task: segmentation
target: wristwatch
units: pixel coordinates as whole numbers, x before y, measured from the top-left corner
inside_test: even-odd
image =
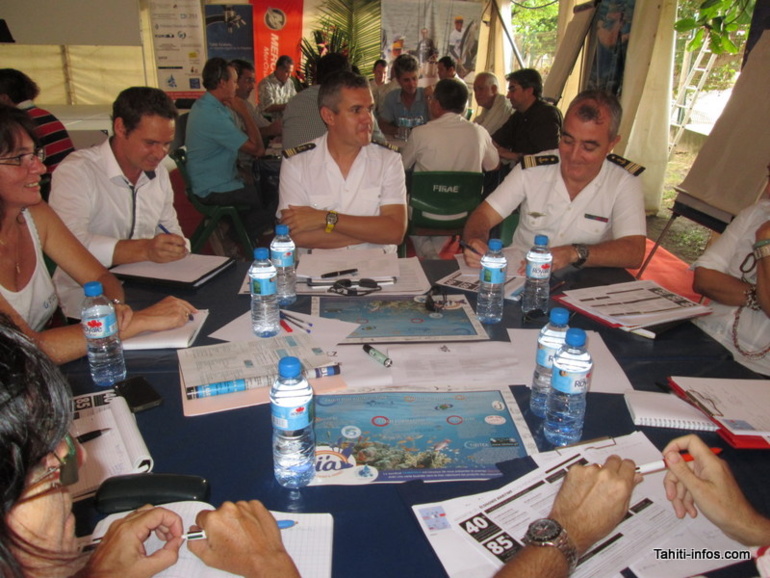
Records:
[[[569,573],[573,572],[578,562],[577,550],[567,534],[566,530],[555,520],[550,518],[542,518],[532,522],[522,540],[524,544],[544,547],[549,546],[557,548],[565,557],[569,566]]]
[[[583,244],[572,244],[577,253],[579,259],[572,264],[576,268],[581,268],[585,263],[589,256],[589,250],[587,245]]]
[[[328,211],[326,217],[326,222],[325,233],[331,233],[334,229],[338,221],[338,213],[335,211]]]

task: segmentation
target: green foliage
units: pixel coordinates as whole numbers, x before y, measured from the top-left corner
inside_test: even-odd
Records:
[[[525,67],[537,68],[542,74],[547,74],[548,67],[545,63],[551,60],[556,51],[558,19],[558,3],[547,0],[522,0],[512,3],[512,27],[515,41],[521,52]]]
[[[755,4],[755,0],[680,0],[680,18],[675,24],[675,30],[680,33],[695,32],[687,45],[687,50],[696,51],[700,49],[704,42],[708,41],[709,50],[716,54],[737,54],[742,48],[745,32],[750,24],[752,12]]]
[[[326,0],[321,7],[316,29],[312,31],[313,39],[302,38],[301,47],[304,64],[302,82],[307,85],[312,84],[316,61],[327,52],[340,52],[347,55],[351,63],[357,66],[365,75],[372,68],[374,61],[380,56],[380,0]]]

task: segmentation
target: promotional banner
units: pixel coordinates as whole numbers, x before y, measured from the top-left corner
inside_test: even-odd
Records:
[[[469,83],[474,80],[480,23],[483,6],[481,2],[442,0],[382,0],[381,16],[382,22],[382,46],[381,55],[390,65],[395,58],[404,53],[413,54],[420,62],[419,86],[434,85],[438,80],[436,60],[444,56],[452,56],[457,63],[456,73]]]
[[[600,3],[597,8],[595,23],[596,52],[594,58],[588,83],[588,88],[600,89],[619,96],[622,88],[626,58],[633,19],[635,0],[614,0],[607,3]]]
[[[205,5],[206,27],[207,58],[221,57],[229,61],[237,58],[254,63],[254,44],[252,30],[252,7],[248,5],[210,5]]]
[[[289,55],[295,62],[295,67],[299,68],[301,53],[299,48],[302,34],[303,0],[273,0],[269,3],[257,0],[251,0],[253,8],[253,34],[256,48],[254,56],[257,83],[263,78],[270,75],[274,70],[277,59],[282,55]]]
[[[151,22],[159,88],[165,91],[172,99],[183,98],[196,98],[204,92],[200,76],[206,57],[204,41],[201,6],[199,0],[150,0]]]

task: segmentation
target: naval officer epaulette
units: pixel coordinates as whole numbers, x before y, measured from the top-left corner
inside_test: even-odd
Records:
[[[645,167],[627,159],[615,154],[609,154],[606,159],[619,166],[627,171],[631,174],[635,176],[639,176],[645,169]]]
[[[311,150],[317,146],[311,142],[303,144],[290,148],[282,150],[283,157],[288,159],[297,154]]]
[[[556,155],[526,155],[521,158],[522,168],[525,169],[540,166],[558,164],[560,158]]]
[[[388,149],[394,152],[399,153],[401,153],[400,152],[399,148],[387,142],[382,142],[374,140],[371,140],[372,144],[376,144],[380,146]]]

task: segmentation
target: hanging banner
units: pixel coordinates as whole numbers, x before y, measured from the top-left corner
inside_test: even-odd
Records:
[[[220,57],[228,61],[235,59],[242,59],[254,64],[253,18],[251,5],[222,5],[210,4],[205,6],[207,58]]]
[[[434,85],[438,80],[436,60],[444,56],[452,56],[457,63],[456,73],[468,83],[472,83],[475,72],[479,33],[483,4],[476,1],[436,0],[382,0],[381,9],[382,33],[382,46],[381,57],[391,65],[397,56],[406,53],[414,55],[420,62],[419,86]]]
[[[296,69],[300,68],[301,53],[300,46],[302,35],[303,0],[272,0],[268,3],[261,0],[251,0],[253,7],[253,36],[255,40],[255,69],[257,83],[263,78],[270,75],[274,70],[277,59],[282,55],[288,55],[294,60]]]
[[[206,58],[205,51],[201,6],[199,0],[150,0],[150,16],[153,38],[158,84],[172,99],[183,98],[197,98],[204,92],[200,75]]]
[[[600,89],[620,97],[623,82],[624,72],[629,39],[633,20],[635,0],[613,0],[609,2],[603,2],[599,4],[596,10],[594,34],[596,41],[596,51],[591,65],[587,88]]]

